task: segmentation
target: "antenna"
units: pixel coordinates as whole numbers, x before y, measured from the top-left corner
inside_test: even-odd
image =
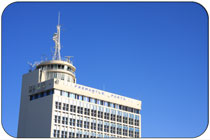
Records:
[[[54,43],[55,41],[55,49],[53,57],[53,60],[61,60],[60,51],[61,47],[60,42],[60,26],[61,28],[60,23],[60,13],[59,11],[58,18],[57,33],[54,33],[53,38]]]
[[[33,71],[34,67],[38,65],[40,63],[36,61],[32,64],[31,62],[26,62],[28,63],[30,67],[29,72]]]
[[[67,60],[67,62],[71,63],[70,58],[74,57],[72,56],[65,56],[65,57]]]

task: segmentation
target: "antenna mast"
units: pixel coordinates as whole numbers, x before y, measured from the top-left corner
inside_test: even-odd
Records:
[[[60,51],[61,47],[60,42],[60,26],[61,28],[60,23],[60,13],[59,11],[58,18],[57,33],[54,33],[53,38],[53,39],[55,43],[55,49],[53,57],[53,60],[61,60]]]

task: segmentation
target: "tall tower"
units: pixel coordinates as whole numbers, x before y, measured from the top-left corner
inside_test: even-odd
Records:
[[[82,85],[76,83],[75,71],[76,69],[68,56],[66,60],[62,60],[60,53],[60,24],[58,21],[57,29],[57,33],[54,34],[53,39],[55,42],[55,50],[52,60],[42,62],[36,65],[36,68],[28,73],[24,74],[22,80],[21,99],[18,128],[18,137],[29,137],[48,138],[53,137],[70,138],[75,137],[82,138],[119,137],[117,138],[126,137],[133,137],[137,138],[141,137],[141,117],[140,113],[141,107],[141,101],[133,99],[116,94],[101,90]]]

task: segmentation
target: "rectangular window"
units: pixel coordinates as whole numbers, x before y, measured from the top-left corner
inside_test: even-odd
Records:
[[[133,119],[131,118],[129,118],[129,124],[132,125],[133,125]]]
[[[84,128],[88,128],[89,130],[89,122],[88,121],[84,121]]]
[[[71,113],[72,112],[76,112],[76,106],[75,105],[71,105],[70,108]]]
[[[97,117],[96,116],[96,110],[91,110],[91,116]]]
[[[85,114],[86,115],[90,115],[90,109],[86,108],[85,109],[84,115]]]
[[[122,128],[121,130],[121,128],[117,128],[117,134],[120,135],[121,135]]]
[[[69,125],[71,126],[75,126],[75,119],[71,118],[69,118]]]
[[[61,121],[61,117],[59,115],[58,117],[58,123],[62,122]]]
[[[54,122],[57,123],[58,121],[58,116],[56,114],[55,117]]]
[[[83,121],[81,120],[77,120],[77,127],[82,127],[82,125]]]

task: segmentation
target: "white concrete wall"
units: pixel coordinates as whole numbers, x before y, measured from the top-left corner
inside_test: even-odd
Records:
[[[29,86],[38,84],[39,83],[40,77],[40,70],[36,70],[34,71],[23,75],[22,83],[21,98],[18,127],[18,137],[50,137],[51,124],[52,108],[52,101],[53,96],[51,95],[47,96],[34,100],[30,101],[29,92]]]

